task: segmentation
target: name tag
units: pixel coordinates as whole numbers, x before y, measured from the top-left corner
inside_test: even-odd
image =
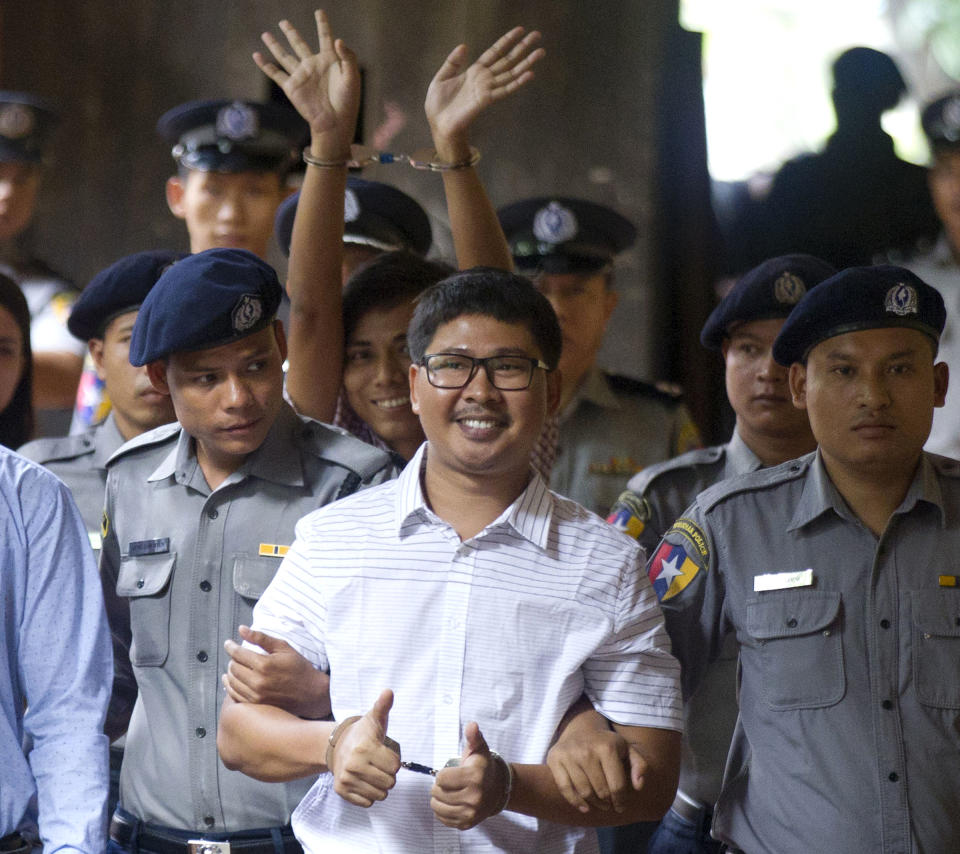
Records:
[[[812,567],[801,571],[762,574],[754,577],[754,591],[758,592],[779,590],[792,588],[812,586],[813,582],[813,572]]]
[[[170,549],[170,538],[158,538],[147,540],[130,542],[128,548],[128,556],[134,557],[169,553]]]
[[[102,538],[100,532],[94,531],[88,531],[88,538],[90,545],[93,550],[100,550],[102,546]]]
[[[261,543],[259,546],[259,556],[284,557],[289,550],[290,546],[275,544]]]

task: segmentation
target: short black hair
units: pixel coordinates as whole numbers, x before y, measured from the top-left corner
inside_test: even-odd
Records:
[[[408,347],[414,364],[421,363],[426,350],[440,326],[464,315],[476,315],[490,317],[504,323],[525,325],[531,333],[545,363],[553,370],[557,366],[562,346],[561,331],[554,311],[549,301],[525,277],[496,268],[476,267],[455,274],[432,286],[420,295],[408,331]]]
[[[21,334],[24,363],[23,371],[14,393],[8,405],[0,414],[0,444],[15,449],[29,440],[32,436],[34,425],[34,413],[32,403],[32,389],[33,377],[32,354],[30,338],[30,315],[26,300],[20,288],[15,281],[4,275],[0,275],[0,306],[8,310],[16,322]]]
[[[425,289],[448,277],[455,272],[454,268],[444,263],[427,260],[407,250],[398,250],[384,253],[359,268],[349,279],[344,288],[342,311],[345,340],[348,341],[362,318],[369,312],[375,310],[388,311],[402,304],[412,304]]]

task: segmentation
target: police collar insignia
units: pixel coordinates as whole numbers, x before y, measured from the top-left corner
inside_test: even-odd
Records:
[[[774,295],[777,302],[786,305],[796,305],[806,293],[807,289],[802,279],[790,272],[785,272],[777,278],[774,284]]]
[[[917,291],[913,286],[903,283],[899,283],[889,289],[885,297],[885,311],[900,316],[905,316],[909,314],[917,314],[919,309],[919,303]]]
[[[361,206],[357,195],[353,189],[348,187],[345,192],[344,203],[344,222],[348,223],[356,221],[360,217],[361,211]]]
[[[249,106],[241,102],[235,102],[220,109],[216,118],[216,131],[219,136],[232,140],[237,141],[256,137],[259,131],[259,123],[257,113]]]
[[[545,207],[540,209],[535,215],[533,225],[533,232],[535,237],[542,242],[557,244],[569,241],[578,234],[578,224],[575,216],[572,211],[557,202],[551,202]]]
[[[254,327],[262,317],[263,311],[262,301],[258,295],[245,294],[239,299],[232,312],[232,324],[235,332],[242,333]]]
[[[0,107],[0,135],[10,139],[21,139],[33,132],[36,124],[34,113],[28,106],[18,103],[9,103]]]

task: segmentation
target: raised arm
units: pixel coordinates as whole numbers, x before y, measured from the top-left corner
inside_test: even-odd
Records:
[[[532,66],[545,54],[542,48],[534,48],[541,36],[535,31],[525,34],[523,27],[516,27],[501,37],[472,64],[466,67],[467,46],[460,44],[449,54],[427,89],[425,109],[438,159],[449,164],[463,164],[470,160],[469,130],[474,121],[485,109],[516,91],[533,78]],[[462,269],[483,265],[512,270],[512,258],[494,209],[474,168],[468,167],[445,170],[442,174],[458,266]]]
[[[315,11],[319,48],[316,54],[287,20],[279,23],[293,53],[288,52],[270,32],[261,36],[276,61],[270,63],[260,52],[253,55],[259,68],[283,89],[288,98],[311,128],[310,158],[327,165],[308,165],[294,221],[288,270],[287,291],[291,303],[287,392],[300,413],[325,421],[332,420],[341,383],[343,351],[341,262],[342,258],[343,209],[347,167],[359,107],[360,79],[355,56],[340,39],[334,39],[325,12]]]

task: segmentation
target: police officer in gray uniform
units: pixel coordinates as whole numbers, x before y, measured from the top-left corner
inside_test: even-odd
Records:
[[[290,814],[311,783],[265,784],[224,768],[216,750],[217,721],[223,697],[220,681],[230,659],[222,644],[250,621],[254,604],[273,576],[293,538],[296,521],[311,510],[392,474],[387,455],[331,428],[296,415],[282,400],[283,327],[274,319],[282,291],[273,268],[246,250],[213,249],[184,258],[163,274],[140,308],[130,347],[130,362],[146,366],[155,388],[170,395],[180,423],[157,428],[127,443],[108,462],[101,571],[117,659],[114,695],[107,723],[111,736],[126,728],[127,740],[118,807],[111,824],[111,851],[199,851],[205,840],[229,841],[252,853],[300,850],[288,827]],[[291,707],[310,717],[328,713],[327,679],[304,662]]]
[[[533,460],[540,471],[550,471],[550,488],[605,516],[629,477],[646,466],[701,446],[699,432],[677,395],[636,379],[607,374],[595,362],[619,295],[612,287],[614,257],[634,243],[637,233],[633,224],[609,207],[565,196],[524,199],[500,209],[498,215],[518,270],[531,278],[552,304],[563,331],[563,349],[559,365],[562,381],[558,437],[554,437],[555,460]]]
[[[770,259],[744,275],[711,313],[699,337],[706,348],[723,353],[727,394],[737,418],[733,435],[727,444],[694,450],[668,461],[652,465],[632,478],[607,520],[638,540],[651,555],[664,534],[702,490],[724,479],[801,456],[817,447],[805,413],[792,405],[787,369],[773,361],[772,345],[787,316],[806,292],[836,272],[828,263],[809,255],[788,255]],[[736,646],[731,636],[692,697],[687,700],[680,786],[674,804],[659,826],[650,823],[610,829],[614,850],[635,851],[652,834],[646,850],[651,854],[715,854],[720,844],[710,838],[710,824],[736,719]]]
[[[90,281],[71,311],[68,326],[74,336],[88,344],[95,367],[113,402],[112,412],[101,423],[78,435],[38,439],[20,447],[19,453],[47,467],[65,482],[79,508],[95,553],[99,554],[107,460],[126,441],[150,429],[175,420],[169,397],[157,393],[150,384],[145,369],[131,366],[128,359],[130,334],[140,305],[161,274],[182,255],[165,250],[138,253],[121,259],[100,272]]]
[[[960,463],[922,452],[935,408],[944,402],[948,371],[935,355],[946,312],[940,294],[904,268],[882,266],[846,269],[809,291],[786,321],[774,345],[774,358],[789,369],[794,403],[806,409],[819,449],[797,460],[728,480],[704,491],[669,530],[648,564],[683,671],[685,694],[693,694],[727,634],[734,633],[740,652],[739,713],[712,831],[733,850],[756,852],[919,852],[960,850],[960,765],[955,760],[960,742],[960,656],[957,649],[960,606]]]

